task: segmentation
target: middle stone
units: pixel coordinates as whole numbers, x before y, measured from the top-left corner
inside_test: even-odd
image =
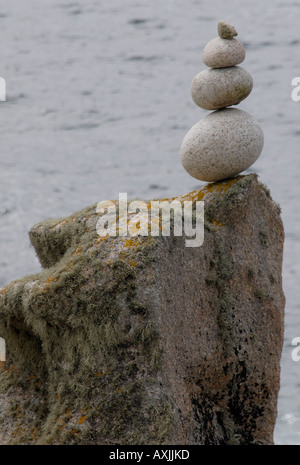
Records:
[[[191,85],[191,94],[194,101],[199,107],[208,110],[214,110],[223,108],[228,106],[237,105],[249,95],[253,87],[253,79],[249,72],[239,66],[227,67],[229,68],[211,69],[205,70],[197,74],[194,78]]]

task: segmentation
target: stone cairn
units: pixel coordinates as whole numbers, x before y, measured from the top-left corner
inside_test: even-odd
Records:
[[[193,177],[201,181],[214,182],[233,177],[250,167],[260,155],[264,142],[264,136],[261,126],[253,116],[242,110],[227,107],[238,104],[249,95],[253,87],[253,81],[251,75],[243,68],[238,66],[245,58],[245,50],[241,43],[233,37],[237,35],[235,28],[223,20],[218,23],[218,37],[214,38],[205,46],[202,56],[204,64],[211,68],[201,72],[194,77],[191,87],[191,92],[194,102],[200,107],[207,110],[216,110],[202,119],[192,127],[183,140],[180,150],[181,162],[186,171]]]

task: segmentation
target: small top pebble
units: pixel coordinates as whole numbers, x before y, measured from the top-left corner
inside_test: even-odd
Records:
[[[237,35],[236,29],[228,23],[224,21],[219,21],[218,26],[218,31],[219,35],[207,43],[202,53],[202,59],[205,65],[212,68],[222,68],[235,66],[241,63],[245,58],[245,50],[242,44],[238,40],[233,37]]]
[[[218,33],[221,39],[228,39],[230,40],[234,38],[233,37],[238,35],[236,29],[231,25],[227,22],[222,20],[223,21],[219,21],[218,26]]]

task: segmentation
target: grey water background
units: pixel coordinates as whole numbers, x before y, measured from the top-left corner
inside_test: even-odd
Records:
[[[270,188],[272,196],[281,206],[286,235],[283,268],[283,281],[286,298],[285,337],[281,366],[281,381],[275,437],[275,444],[300,444],[300,364],[291,359],[292,339],[300,336],[300,309],[299,292],[300,270],[299,148],[300,140],[300,104],[291,100],[292,78],[300,75],[300,1],[268,0],[261,1],[142,0],[0,0],[0,29],[1,51],[0,74],[7,82],[7,101],[0,104],[0,287],[24,275],[40,271],[40,266],[28,239],[28,230],[43,219],[65,216],[95,202],[118,197],[119,192],[127,192],[129,198],[165,197],[185,193],[204,184],[188,176],[180,164],[179,149],[184,135],[200,119],[209,113],[195,106],[190,95],[190,84],[194,75],[205,68],[201,58],[202,49],[208,41],[217,35],[217,22],[223,18],[234,25],[246,50],[246,58],[242,65],[253,75],[254,85],[252,93],[238,107],[249,112],[261,122],[265,136],[265,145],[261,156],[247,172],[257,172],[260,180]]]

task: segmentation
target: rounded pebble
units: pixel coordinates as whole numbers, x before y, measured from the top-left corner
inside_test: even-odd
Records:
[[[218,33],[221,38],[230,40],[235,36],[237,36],[237,32],[235,28],[227,22],[223,20],[220,20],[218,24]]]
[[[243,46],[239,41],[235,39],[229,40],[218,37],[216,37],[208,42],[206,46],[204,47],[202,55],[202,59],[205,65],[212,68],[222,68],[234,66],[239,64],[244,61],[245,57],[245,50]]]
[[[182,143],[180,150],[181,161],[184,168],[191,176],[199,180],[209,182],[214,182],[232,177],[242,172],[252,165],[258,158],[262,150],[264,142],[264,137],[262,129],[259,123],[253,116],[246,112],[238,109],[226,108],[209,114],[193,126],[186,135]]]
[[[218,69],[208,69],[197,74],[194,78],[191,85],[191,94],[194,101],[199,107],[208,110],[213,110],[223,108],[229,106],[238,104],[249,95],[253,87],[253,81],[250,73],[241,67],[235,66],[234,67]]]

